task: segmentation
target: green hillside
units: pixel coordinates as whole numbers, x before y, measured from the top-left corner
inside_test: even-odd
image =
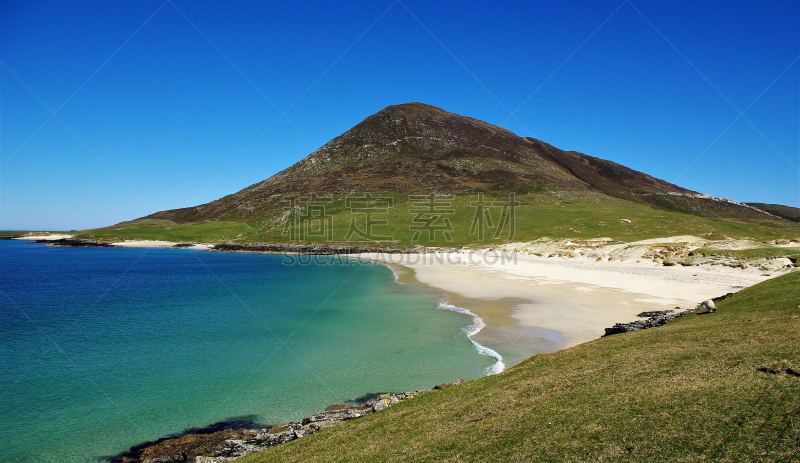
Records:
[[[739,239],[748,238],[763,241],[785,238],[800,239],[800,225],[788,221],[765,218],[761,220],[705,217],[612,198],[596,193],[561,192],[557,194],[530,193],[515,196],[516,206],[513,212],[513,229],[508,207],[509,195],[483,195],[483,202],[498,204],[484,209],[490,214],[491,225],[484,219],[483,236],[472,226],[478,210],[479,195],[453,195],[452,199],[437,198],[438,204],[447,206],[452,213],[443,214],[435,224],[432,234],[424,231],[414,240],[414,227],[421,222],[413,203],[406,194],[387,194],[379,196],[391,198],[394,206],[372,214],[370,221],[385,220],[387,225],[372,225],[370,235],[375,240],[366,240],[354,233],[348,237],[351,221],[355,220],[355,228],[367,232],[366,214],[346,207],[346,196],[332,196],[330,202],[319,202],[324,208],[324,218],[329,221],[331,241],[409,247],[416,245],[433,246],[493,245],[511,241],[527,241],[543,237],[587,239],[609,237],[625,242],[664,236],[717,234]],[[272,213],[254,218],[238,217],[223,221],[208,220],[199,222],[177,223],[167,220],[143,219],[83,232],[76,237],[107,240],[134,239],[217,242],[289,242],[293,240],[311,243],[323,243],[329,241],[322,228],[319,233],[306,233],[314,224],[307,218],[312,216],[302,207],[288,216],[280,204],[276,204]],[[449,228],[445,226],[444,218],[450,223]],[[502,223],[501,216],[504,212],[506,219]],[[288,222],[292,230],[284,228]]]
[[[686,316],[659,328],[607,337],[555,353],[535,356],[498,376],[486,377],[404,402],[388,409],[239,460],[245,463],[327,461],[367,462],[418,461],[656,461],[785,462],[800,459],[800,376],[800,273],[796,272],[754,286],[718,303],[719,310],[714,314]]]
[[[752,206],[699,194],[618,164],[576,152],[561,150],[537,139],[518,136],[502,128],[417,102],[388,107],[369,117],[287,169],[242,190],[206,204],[154,213],[144,218],[82,233],[79,237],[109,240],[130,238],[217,242],[367,242],[377,246],[459,246],[471,244],[491,244],[540,238],[586,238],[609,237],[624,241],[679,234],[719,234],[737,238],[748,237],[767,240],[800,238],[800,225]],[[318,234],[306,231],[324,226]],[[362,233],[353,233],[351,222]]]
[[[770,213],[777,216],[793,222],[800,222],[800,208],[796,208],[792,207],[774,204],[754,203],[748,203],[749,205]]]

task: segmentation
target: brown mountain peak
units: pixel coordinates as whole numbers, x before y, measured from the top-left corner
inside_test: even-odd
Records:
[[[202,206],[153,214],[152,218],[183,221],[192,221],[238,216],[243,203],[252,211],[269,210],[281,195],[377,193],[426,194],[432,193],[459,194],[514,192],[518,194],[554,191],[588,191],[629,201],[713,216],[740,216],[745,208],[701,197],[695,193],[618,164],[572,151],[563,151],[537,139],[520,137],[505,129],[479,120],[455,114],[427,104],[413,102],[389,106],[372,115],[282,172],[232,195]]]

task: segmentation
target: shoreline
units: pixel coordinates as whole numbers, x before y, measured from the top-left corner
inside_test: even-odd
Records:
[[[495,363],[491,366],[486,368],[484,376],[489,376],[502,373],[506,368],[502,355],[496,351],[479,343],[472,338],[481,332],[487,326],[480,317],[468,310],[451,304],[445,301],[440,301],[437,306],[438,309],[445,310],[467,315],[472,317],[473,324],[462,328],[468,339],[476,350],[478,354],[495,358]]]
[[[700,302],[735,292],[784,273],[768,274],[720,266],[702,265],[689,267],[627,262],[605,262],[587,259],[542,257],[515,253],[512,260],[504,260],[486,251],[456,251],[447,253],[386,254],[368,253],[351,257],[403,269],[398,281],[417,285],[445,293],[448,304],[466,309],[484,320],[487,327],[476,336],[476,342],[495,348],[503,344],[528,356],[567,348],[602,337],[606,329],[616,324],[635,321],[639,313],[646,311],[682,310],[693,308]]]
[[[128,240],[113,242],[69,238],[65,235],[16,237],[57,247],[111,247],[189,249],[219,252],[245,252],[288,255],[339,256],[384,264],[393,271],[396,281],[443,293],[445,302],[473,314],[486,326],[469,336],[470,341],[494,351],[511,349],[514,353],[506,363],[513,365],[532,355],[556,351],[602,337],[604,329],[617,323],[634,321],[641,311],[690,308],[702,301],[740,290],[797,268],[795,260],[784,258],[763,259],[758,264],[739,266],[709,258],[692,257],[693,263],[676,265],[676,259],[693,255],[692,251],[710,240],[691,236],[677,236],[622,243],[609,239],[556,241],[544,239],[526,243],[510,243],[494,249],[468,250],[373,248],[357,245],[286,243],[282,244],[260,243],[211,243]],[[736,249],[751,245],[744,240],[725,242]]]
[[[385,266],[392,272],[395,282],[402,285],[407,285],[443,295],[437,303],[437,310],[445,310],[470,316],[473,324],[464,326],[462,330],[479,355],[491,356],[496,360],[494,364],[486,368],[484,376],[488,376],[501,373],[507,368],[504,357],[494,349],[478,342],[473,337],[478,336],[488,327],[482,317],[464,306],[481,307],[480,301],[467,301],[453,293],[449,293],[422,283],[416,277],[413,269],[401,266],[386,264]],[[511,314],[508,308],[496,306],[487,311],[478,310],[484,314],[491,313],[494,319],[506,318],[505,323],[506,327],[516,325],[507,315]],[[363,262],[376,263],[366,259],[362,259],[357,256],[352,257]],[[458,301],[457,305],[452,301]]]
[[[392,271],[397,282],[431,290],[445,295],[442,304],[461,309],[473,317],[473,327],[479,321],[485,325],[468,337],[473,344],[493,350],[500,345],[517,353],[507,357],[498,353],[496,365],[508,359],[509,367],[533,355],[561,350],[602,337],[604,329],[620,323],[635,320],[640,312],[674,309],[676,303],[690,309],[700,302],[734,292],[783,273],[766,276],[753,268],[749,271],[720,266],[700,265],[691,267],[675,266],[666,267],[655,263],[611,262],[591,259],[547,257],[519,253],[513,263],[491,258],[491,251],[413,252],[368,253],[334,252],[336,248],[326,247],[324,255],[345,254],[349,257],[387,266]],[[254,246],[236,245],[240,250],[215,249],[209,244],[138,241],[132,241],[126,246],[113,243],[114,247],[188,248],[222,252],[257,252],[279,254],[287,253],[256,250]],[[320,250],[315,246],[269,245],[269,249]],[[267,430],[261,430],[260,438],[266,439]],[[566,319],[567,323],[557,323],[558,318]],[[33,242],[41,237],[25,237]],[[597,310],[581,310],[580,305]]]
[[[332,244],[210,243],[131,240],[108,242],[94,240],[72,239],[66,235],[16,237],[57,247],[108,247],[190,249],[218,252],[243,252],[290,255],[339,256],[384,264],[392,270],[396,281],[443,293],[445,302],[468,312],[486,325],[469,336],[470,341],[494,351],[512,349],[509,366],[536,354],[552,352],[602,337],[604,329],[618,323],[634,321],[641,311],[690,308],[702,301],[737,291],[796,269],[795,262],[785,258],[768,259],[765,265],[738,268],[728,263],[707,259],[679,265],[672,263],[678,252],[685,256],[708,240],[692,236],[675,236],[621,244],[610,239],[554,241],[547,239],[526,243],[510,243],[495,249],[471,250],[452,250],[380,248]],[[730,242],[732,247],[746,246],[746,242]],[[671,254],[663,255],[665,247]]]
[[[305,416],[296,421],[272,426],[263,426],[249,420],[240,420],[216,423],[204,428],[195,428],[179,433],[136,445],[118,454],[100,457],[100,460],[117,463],[195,462],[200,463],[224,463],[278,445],[302,438],[321,430],[340,425],[351,420],[384,410],[400,402],[448,388],[458,386],[464,383],[464,379],[458,379],[452,382],[437,385],[432,388],[406,392],[376,394],[355,405],[343,404],[330,405],[324,411]]]
[[[514,307],[525,300],[510,298],[504,298],[497,300],[485,300],[469,298],[455,292],[433,286],[421,281],[417,278],[415,269],[398,264],[377,262],[358,255],[348,257],[388,267],[393,273],[397,283],[423,289],[441,295],[437,309],[449,310],[473,317],[472,324],[464,327],[464,331],[480,355],[487,355],[497,358],[502,367],[497,363],[487,368],[487,375],[499,373],[533,355],[552,352],[559,349],[560,339],[557,333],[547,333],[543,330],[531,328],[520,324],[513,316]],[[483,326],[470,335],[468,331],[470,327],[476,325],[478,320]],[[490,355],[489,350],[497,355]],[[444,305],[457,309],[452,310]],[[503,368],[498,372],[495,368]]]

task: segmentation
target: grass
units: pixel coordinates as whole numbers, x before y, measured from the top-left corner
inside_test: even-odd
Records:
[[[83,231],[73,237],[84,239],[98,239],[108,241],[116,241],[134,239],[157,240],[180,242],[221,242],[239,240],[243,237],[253,235],[255,231],[248,224],[242,223],[218,222],[205,222],[179,225],[172,222],[159,220],[136,220],[138,221],[125,222],[109,227]]]
[[[701,253],[707,256],[715,255],[737,257],[745,259],[760,258],[768,258],[787,257],[795,260],[800,258],[800,247],[783,247],[764,245],[752,249],[736,250],[708,248],[701,248],[695,251],[695,253]]]
[[[759,367],[773,370],[800,369],[800,272],[796,272],[756,285],[718,303],[719,310],[715,314],[686,316],[659,328],[604,338],[551,354],[535,356],[499,375],[480,379],[404,402],[381,412],[242,459],[242,463],[326,461],[666,461],[799,461],[800,377],[759,372]]]
[[[800,209],[782,205],[758,203],[749,203],[750,205],[773,214],[794,222],[800,222]]]
[[[556,238],[589,238],[609,237],[626,242],[657,237],[680,235],[695,235],[746,238],[762,241],[784,238],[800,238],[800,225],[784,221],[752,221],[709,218],[622,201],[591,193],[530,193],[516,196],[519,205],[515,210],[514,241],[526,241],[545,237]],[[228,213],[223,221],[181,224],[160,220],[140,220],[82,232],[78,237],[108,240],[123,239],[154,239],[180,241],[288,242],[290,237],[284,233],[284,208],[276,201],[265,211],[256,211],[248,215],[244,213]],[[503,209],[499,205],[509,196],[486,194],[485,202],[497,201],[498,206],[490,208],[492,223],[481,240],[477,233],[470,234],[476,210],[477,195],[460,195],[442,203],[454,212],[441,215],[451,223],[450,241],[442,232],[437,232],[431,241],[425,232],[416,240],[410,227],[415,217],[412,203],[406,195],[385,195],[392,198],[395,205],[384,213],[375,213],[372,218],[388,220],[388,225],[374,226],[372,234],[392,238],[375,244],[408,247],[416,245],[431,246],[459,246],[500,244],[510,239],[510,225],[495,240],[492,233],[498,226]],[[335,196],[331,202],[325,204],[325,213],[332,228],[332,242],[344,243],[351,220],[356,219],[359,227],[364,228],[365,215],[353,212],[346,208],[345,196]],[[327,239],[323,236],[305,236],[305,242],[324,243]],[[361,239],[355,236],[350,240],[354,243]]]
[[[14,230],[12,231],[0,231],[0,238],[19,237],[23,237],[32,236],[30,237],[45,236],[55,234],[66,234],[71,235],[76,232],[62,231],[41,231],[19,230]]]
[[[30,231],[26,231],[19,230],[15,231],[0,231],[0,237],[20,237],[25,236],[31,233]]]

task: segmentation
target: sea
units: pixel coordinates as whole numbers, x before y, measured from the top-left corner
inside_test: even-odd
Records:
[[[226,253],[181,249],[127,248],[59,248],[26,241],[3,239],[0,243],[0,462],[96,462],[148,441],[221,422],[250,421],[265,426],[290,422],[338,403],[353,403],[379,393],[419,390],[459,378],[471,380],[503,369],[502,356],[470,339],[483,325],[470,311],[454,307],[432,290],[398,283],[389,267],[337,256],[305,258],[245,253]]]

